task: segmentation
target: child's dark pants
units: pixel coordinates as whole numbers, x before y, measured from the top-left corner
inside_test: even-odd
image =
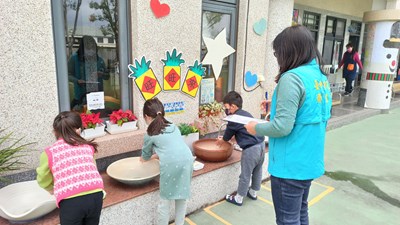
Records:
[[[104,192],[100,191],[95,193],[90,194],[62,200],[59,205],[60,207],[60,221],[61,225],[99,225],[100,216],[103,202],[103,193]]]

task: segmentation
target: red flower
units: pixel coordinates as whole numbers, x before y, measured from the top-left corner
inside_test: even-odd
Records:
[[[122,125],[124,122],[135,121],[137,120],[137,118],[133,113],[131,110],[126,110],[125,112],[121,109],[117,110],[119,111],[113,111],[111,115],[110,113],[110,119],[111,123],[116,124],[118,124],[118,126],[122,126]]]
[[[81,113],[80,115],[82,122],[84,128],[87,129],[91,128],[95,128],[97,124],[101,124],[103,121],[104,120],[100,119],[100,113],[92,113],[89,111],[86,113]]]

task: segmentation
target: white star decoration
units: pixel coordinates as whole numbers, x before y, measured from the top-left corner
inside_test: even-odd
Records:
[[[226,32],[225,28],[213,39],[202,36],[208,51],[202,62],[203,65],[208,64],[212,66],[214,73],[216,81],[217,80],[220,74],[222,67],[224,58],[235,52],[235,50],[231,46],[226,43]]]

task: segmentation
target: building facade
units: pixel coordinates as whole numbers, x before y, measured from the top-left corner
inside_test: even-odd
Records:
[[[243,108],[258,118],[260,113],[259,104],[267,90],[271,94],[275,86],[274,78],[278,71],[278,66],[273,55],[272,42],[276,35],[286,27],[296,23],[306,25],[312,32],[326,64],[337,65],[345,48],[346,43],[351,42],[357,46],[359,53],[363,56],[364,23],[363,12],[390,7],[397,8],[397,1],[361,1],[261,0],[255,1],[223,0],[155,1],[160,4],[155,6],[146,1],[131,1],[127,0],[107,1],[76,1],[70,0],[37,1],[33,2],[5,0],[0,2],[0,48],[2,52],[0,59],[2,71],[0,78],[0,91],[2,107],[0,111],[0,128],[15,132],[18,137],[23,137],[26,142],[37,142],[23,159],[27,164],[26,170],[32,170],[38,165],[40,152],[55,140],[52,131],[52,121],[59,112],[81,107],[72,104],[73,98],[80,95],[75,92],[70,63],[72,55],[79,49],[79,44],[85,35],[93,37],[97,46],[97,54],[103,59],[105,74],[101,89],[97,86],[93,91],[104,91],[105,99],[105,106],[108,110],[123,109],[131,109],[139,118],[138,131],[128,135],[108,135],[99,139],[101,145],[99,158],[140,149],[145,128],[142,112],[142,107],[145,100],[135,80],[127,77],[131,72],[127,66],[144,57],[148,60],[157,80],[162,84],[164,63],[160,60],[166,59],[166,53],[176,49],[185,61],[181,66],[181,83],[183,83],[188,67],[193,65],[196,61],[201,62],[209,50],[204,42],[204,38],[216,38],[222,31],[226,32],[226,42],[236,51],[223,59],[220,76],[215,80],[214,68],[209,65],[203,65],[207,71],[196,95],[192,97],[178,90],[172,91],[163,89],[157,96],[163,103],[172,105],[178,102],[182,106],[179,113],[169,114],[167,118],[175,123],[186,122],[193,122],[197,117],[199,105],[214,100],[221,101],[224,94],[232,90],[239,92],[244,100]],[[107,115],[110,111],[103,110],[103,115]],[[119,143],[130,143],[123,146]],[[114,149],[116,143],[118,150]]]

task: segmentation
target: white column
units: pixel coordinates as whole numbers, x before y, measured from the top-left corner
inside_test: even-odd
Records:
[[[365,44],[364,61],[364,66],[361,84],[361,92],[366,91],[364,107],[368,108],[383,109],[389,109],[393,82],[395,76],[397,65],[397,60],[400,44],[400,34],[397,32],[400,27],[400,14],[400,10],[382,10],[378,11],[373,11],[364,13],[364,22],[366,23],[367,35]]]

